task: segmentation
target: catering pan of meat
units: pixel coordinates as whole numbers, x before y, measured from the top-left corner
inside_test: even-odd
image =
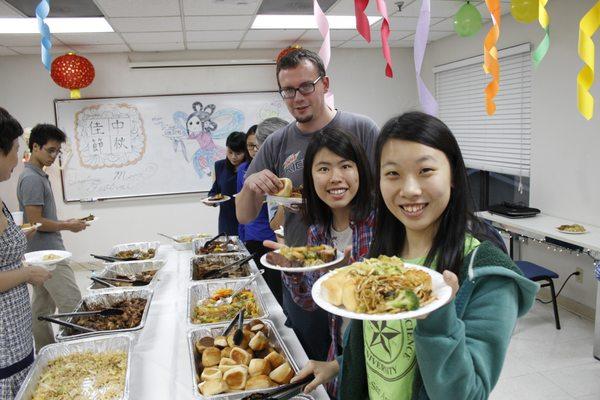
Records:
[[[121,262],[107,264],[103,270],[93,275],[93,276],[102,280],[108,278],[110,279],[105,281],[113,285],[113,288],[94,281],[88,288],[88,290],[117,289],[124,287],[130,287],[134,284],[121,281],[126,280],[133,280],[147,283],[144,285],[140,283],[140,286],[147,286],[147,288],[153,288],[158,280],[157,275],[160,270],[165,264],[164,260],[141,260],[143,261]],[[111,279],[120,279],[120,281],[112,281]]]
[[[223,267],[230,265],[245,258],[248,255],[244,253],[227,253],[225,254],[211,254],[194,256],[190,260],[190,280],[197,281],[212,279],[224,279],[245,277],[250,275],[250,266],[248,262],[242,264],[222,271]]]
[[[191,364],[193,371],[194,395],[200,399],[213,399],[240,398],[252,393],[268,390],[287,384],[298,371],[298,367],[284,343],[272,322],[265,319],[254,319],[243,325],[243,338],[237,345],[233,342],[235,328],[226,336],[222,336],[225,325],[195,328],[188,333],[188,344]]]
[[[110,256],[113,257],[126,260],[141,260],[154,259],[156,256],[160,242],[156,241],[151,242],[140,242],[121,244],[115,246],[111,249]]]
[[[97,332],[88,332],[84,333],[76,332],[72,329],[67,327],[61,327],[56,337],[58,341],[70,340],[85,337],[140,330],[144,327],[154,290],[142,288],[138,289],[131,288],[131,289],[97,291],[84,297],[76,309],[75,312],[86,311],[94,311],[111,308],[123,309],[123,314],[106,317],[99,316],[85,317],[72,317],[65,320],[87,328],[95,329]]]
[[[66,398],[79,399],[129,399],[129,394],[132,340],[131,335],[122,334],[118,335],[80,339],[61,343],[50,344],[41,349],[15,398],[21,400],[39,399],[50,400],[57,400]]]
[[[239,240],[238,236],[222,236],[211,242],[206,247],[205,244],[212,238],[198,238],[193,240],[192,244],[193,250],[195,255],[223,253],[232,253],[243,252],[246,250],[244,244]]]

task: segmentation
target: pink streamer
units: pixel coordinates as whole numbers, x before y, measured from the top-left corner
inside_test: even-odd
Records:
[[[384,57],[386,61],[386,68],[385,72],[388,77],[393,77],[392,64],[390,50],[388,40],[390,34],[389,21],[385,0],[377,0],[377,7],[379,12],[383,18],[381,29],[382,49]]]
[[[320,7],[317,0],[313,0],[313,6],[315,19],[320,33],[324,40],[322,45],[319,51],[319,55],[323,61],[326,70],[330,60],[331,55],[330,36],[330,32],[328,20]],[[327,92],[325,96],[326,104],[332,108],[334,108],[334,97],[331,92]]]
[[[430,18],[431,14],[430,9],[430,0],[422,0],[422,4],[416,30],[414,44],[414,58],[417,84],[420,102],[424,112],[434,116],[436,116],[438,112],[438,105],[434,97],[426,86],[421,76],[422,65],[427,44],[429,30],[430,28]]]
[[[370,43],[371,39],[370,34],[371,34],[370,30],[370,26],[367,15],[365,14],[365,10],[370,0],[355,0],[355,6],[356,28],[359,33],[366,41]]]

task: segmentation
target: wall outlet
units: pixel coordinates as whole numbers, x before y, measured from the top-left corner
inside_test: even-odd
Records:
[[[583,283],[583,272],[582,268],[578,267],[575,270],[575,272],[579,272],[579,274],[575,276],[575,278],[576,282],[581,283]]]

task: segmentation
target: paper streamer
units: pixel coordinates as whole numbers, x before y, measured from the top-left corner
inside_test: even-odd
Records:
[[[44,66],[46,70],[50,71],[51,63],[51,47],[52,49],[51,34],[48,26],[45,22],[44,19],[48,17],[49,12],[50,8],[48,0],[41,0],[36,9],[36,14],[38,25],[39,31],[41,35],[41,59]]]
[[[484,43],[484,63],[483,68],[486,74],[492,75],[492,80],[484,90],[486,97],[486,106],[487,114],[491,116],[495,113],[496,107],[494,99],[499,90],[499,77],[500,71],[498,59],[498,51],[496,46],[500,33],[501,9],[499,0],[485,0],[486,4],[491,15],[493,24],[485,38]]]
[[[370,0],[355,0],[355,6],[356,28],[359,33],[366,41],[370,43],[371,39],[370,34],[370,26],[365,10]]]
[[[330,39],[330,32],[328,20],[319,5],[317,0],[313,0],[313,6],[314,14],[317,24],[320,33],[324,40],[318,54],[323,61],[325,69],[327,69],[330,59],[331,54]],[[334,108],[334,100],[332,92],[327,92],[325,96],[326,104],[332,108]]]
[[[578,73],[577,82],[578,108],[580,113],[589,121],[593,116],[594,106],[594,98],[589,92],[594,80],[595,46],[592,37],[600,26],[600,1],[598,1],[584,16],[581,20],[579,26],[579,43],[578,50],[579,56],[585,64]]]
[[[386,66],[385,73],[387,77],[393,77],[392,63],[391,58],[390,50],[388,40],[390,34],[389,21],[385,0],[376,0],[377,4],[377,8],[383,19],[381,27],[381,31],[382,49],[384,57],[386,61]]]
[[[430,28],[430,17],[431,15],[430,0],[422,0],[422,3],[416,30],[414,44],[414,58],[416,75],[417,85],[421,107],[425,113],[436,116],[438,112],[438,105],[434,97],[426,86],[421,76],[422,65],[427,44],[429,30]]]
[[[600,281],[600,261],[596,261],[594,264],[595,270],[595,275],[597,280]]]
[[[539,0],[539,14],[538,18],[540,26],[544,29],[545,33],[544,37],[532,54],[532,60],[535,68],[537,68],[545,56],[548,51],[550,43],[549,28],[549,16],[545,8],[548,0]]]

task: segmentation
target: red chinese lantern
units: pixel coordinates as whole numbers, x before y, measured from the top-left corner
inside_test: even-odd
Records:
[[[292,52],[297,50],[302,49],[302,47],[298,45],[294,44],[280,51],[276,58],[276,63],[279,63],[280,59]]]
[[[80,98],[81,96],[79,89],[89,86],[92,82],[95,76],[95,71],[91,62],[87,58],[71,53],[55,58],[51,65],[51,77],[56,84],[64,88],[70,89],[70,98]]]

